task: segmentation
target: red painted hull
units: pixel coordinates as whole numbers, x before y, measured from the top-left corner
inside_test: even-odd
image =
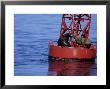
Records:
[[[66,58],[79,59],[91,59],[96,57],[96,50],[93,45],[88,49],[89,48],[77,47],[63,47],[63,48],[60,46],[54,45],[53,42],[49,42],[49,56],[55,57],[58,58]]]

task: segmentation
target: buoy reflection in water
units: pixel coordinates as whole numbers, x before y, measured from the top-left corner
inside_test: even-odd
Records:
[[[52,76],[96,76],[96,63],[94,62],[69,62],[55,61],[49,61],[49,75]]]

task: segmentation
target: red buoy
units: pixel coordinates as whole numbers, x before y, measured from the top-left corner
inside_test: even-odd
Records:
[[[57,44],[59,45],[55,45],[52,41],[49,41],[49,56],[56,58],[64,58],[71,59],[69,58],[76,59],[92,59],[96,57],[96,48],[93,47],[95,46],[91,43],[90,42],[89,36],[90,32],[91,16],[91,14],[63,14],[62,19],[61,28],[60,32],[59,39],[63,37],[67,32],[70,36],[68,40],[68,42],[69,46],[65,45],[62,45],[64,46]]]

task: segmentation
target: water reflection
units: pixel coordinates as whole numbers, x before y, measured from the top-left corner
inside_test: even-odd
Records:
[[[49,76],[96,76],[96,63],[94,62],[71,62],[57,61],[49,61]]]

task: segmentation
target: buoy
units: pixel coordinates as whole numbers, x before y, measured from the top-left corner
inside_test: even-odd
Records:
[[[51,41],[50,40],[48,45],[49,47],[49,56],[51,57],[58,58],[75,59],[83,60],[85,59],[89,60],[95,58],[96,56],[96,49],[92,43],[90,41],[89,36],[90,32],[91,18],[91,14],[63,14],[62,17],[61,28],[59,37],[58,42],[58,44],[56,45]],[[82,24],[83,23],[86,25],[82,26]],[[69,23],[66,22],[70,21],[69,22]]]

